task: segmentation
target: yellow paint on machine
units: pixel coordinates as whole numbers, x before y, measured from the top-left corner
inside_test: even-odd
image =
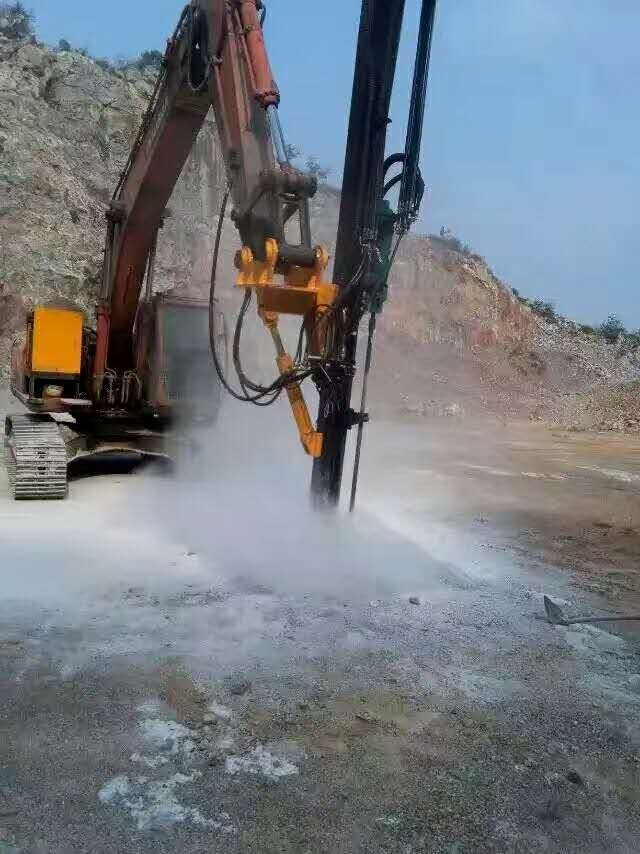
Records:
[[[34,310],[32,339],[31,370],[35,373],[73,375],[79,374],[81,370],[83,313],[64,309],[41,307]]]

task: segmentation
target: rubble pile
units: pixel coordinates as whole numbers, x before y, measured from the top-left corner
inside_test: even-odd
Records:
[[[640,352],[637,348],[631,349],[626,345],[622,336],[615,342],[609,342],[597,333],[584,332],[577,323],[561,318],[552,323],[540,318],[535,341],[537,349],[543,358],[562,357],[565,363],[565,375],[568,379],[581,378],[587,382],[596,382],[603,381],[609,384],[620,384],[633,381],[640,378]]]
[[[610,389],[600,389],[589,402],[582,422],[587,428],[619,432],[640,432],[640,380],[634,382],[616,386]]]

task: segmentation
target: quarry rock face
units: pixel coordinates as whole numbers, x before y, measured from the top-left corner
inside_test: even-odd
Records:
[[[537,317],[512,294],[491,272],[484,261],[465,257],[445,247],[436,240],[427,238],[409,237],[401,248],[392,275],[392,298],[383,319],[383,327],[390,331],[400,332],[419,343],[448,343],[458,348],[485,347],[520,344],[533,341],[538,327]]]
[[[27,41],[0,40],[0,299],[12,306],[11,314],[4,314],[0,331],[0,363],[6,366],[8,339],[23,326],[20,305],[25,308],[38,301],[60,296],[77,302],[93,317],[93,304],[100,281],[105,234],[105,212],[132,145],[154,83],[154,73],[126,72],[116,73],[75,52],[55,52]],[[198,274],[198,264],[208,248],[213,211],[218,209],[224,176],[213,133],[201,135],[172,201],[174,218],[167,221],[160,247],[158,280],[163,288],[190,283]]]
[[[76,52],[54,52],[40,45],[1,39],[0,44],[0,114],[2,253],[0,260],[0,280],[9,293],[27,302],[60,294],[90,308],[99,282],[105,231],[104,213],[133,142],[154,83],[154,73],[110,71]],[[454,254],[435,250],[428,240],[411,237],[404,246],[394,273],[393,327],[421,341],[448,340],[490,345],[530,334],[533,321],[481,263],[457,261]],[[226,181],[213,123],[206,123],[170,203],[170,213],[160,238],[158,287],[180,288],[196,294],[208,288],[214,227]],[[315,240],[334,246],[339,209],[339,192],[323,187],[312,203]],[[238,240],[231,228],[223,244],[227,272]],[[421,305],[418,315],[410,308],[418,292]]]
[[[156,78],[154,71],[114,70],[74,51],[53,51],[30,40],[10,40],[0,36],[0,371],[6,372],[11,339],[23,329],[25,312],[35,303],[58,296],[75,301],[93,317],[93,305],[100,282],[105,232],[105,212],[136,135]],[[472,395],[486,408],[510,390],[511,410],[527,414],[546,406],[551,398],[639,377],[636,355],[579,332],[577,325],[547,324],[504,285],[478,255],[453,249],[446,241],[411,235],[404,240],[391,276],[391,295],[380,324],[380,366],[392,379],[401,405],[409,383],[421,406],[455,383],[432,381],[431,363],[437,354],[437,373],[454,372],[460,393],[442,405],[469,408],[457,398]],[[159,242],[155,287],[192,296],[208,294],[214,235],[226,178],[212,118],[207,119],[174,192]],[[339,191],[322,186],[312,203],[313,237],[333,249],[340,205]],[[239,241],[228,215],[223,232],[217,292],[224,307],[235,308],[233,257]],[[488,375],[478,381],[478,370]]]

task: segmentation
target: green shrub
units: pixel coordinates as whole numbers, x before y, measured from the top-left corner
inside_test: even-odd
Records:
[[[481,264],[486,264],[486,259],[481,255],[473,250],[470,244],[464,243],[447,229],[443,227],[438,234],[430,234],[429,238],[433,241],[450,250],[458,253]],[[494,275],[492,270],[488,268],[489,274]]]
[[[158,50],[148,50],[142,52],[135,65],[139,70],[152,69],[159,70],[161,67],[165,56]]]
[[[28,38],[34,35],[34,19],[32,14],[24,6],[21,2],[6,3],[4,2],[0,4],[0,34],[10,39],[19,39]]]
[[[598,329],[601,336],[610,343],[613,343],[617,341],[620,335],[626,335],[626,329],[622,323],[615,314],[610,314],[606,321],[601,324]]]
[[[541,317],[551,322],[555,322],[558,318],[553,303],[543,300],[538,299],[531,301],[530,305],[533,311]]]
[[[626,333],[625,341],[626,345],[631,349],[637,349],[640,345],[640,329],[633,332]]]
[[[286,153],[289,161],[294,161],[300,157],[302,153],[300,148],[293,144],[288,143],[290,144],[286,144]]]
[[[460,239],[456,236],[452,236],[447,238],[443,238],[442,241],[447,247],[461,254],[463,250],[463,245]]]
[[[441,234],[439,235],[431,234],[430,239],[451,250],[458,253],[463,254],[464,247],[459,238],[454,235],[446,235]]]
[[[318,180],[319,183],[325,183],[330,175],[331,169],[323,166],[322,166],[316,157],[309,155],[306,160],[305,167],[307,172]]]
[[[70,52],[72,49],[71,45],[69,41],[65,39],[60,39],[58,45],[58,50],[62,52]]]

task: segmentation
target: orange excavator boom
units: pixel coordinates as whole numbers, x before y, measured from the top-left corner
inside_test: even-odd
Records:
[[[226,168],[234,209],[233,215],[243,243],[259,259],[264,257],[265,241],[270,238],[284,244],[285,193],[302,207],[315,190],[315,181],[289,167],[283,172],[276,163],[275,153],[283,150],[277,112],[280,96],[271,71],[260,24],[261,0],[195,0],[184,9],[172,38],[168,42],[163,67],[135,143],[113,197],[107,216],[108,222],[103,281],[98,305],[97,338],[93,372],[94,395],[99,398],[106,369],[122,372],[134,367],[133,331],[140,295],[167,203],[208,113],[212,108]],[[303,257],[313,263],[311,251]]]

